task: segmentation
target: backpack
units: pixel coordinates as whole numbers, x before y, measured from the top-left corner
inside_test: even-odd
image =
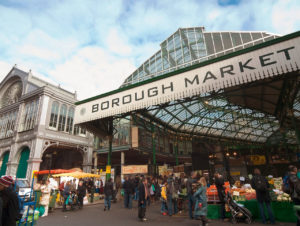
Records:
[[[262,176],[260,175],[256,177],[255,180],[255,186],[257,190],[263,192],[268,190],[266,179]]]

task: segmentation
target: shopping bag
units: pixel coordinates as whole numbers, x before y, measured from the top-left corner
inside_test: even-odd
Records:
[[[83,200],[83,205],[87,205],[88,203],[88,199],[86,195]]]

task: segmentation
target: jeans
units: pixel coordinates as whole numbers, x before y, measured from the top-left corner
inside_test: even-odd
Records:
[[[136,187],[135,190],[134,200],[138,200],[139,194],[138,187]]]
[[[126,193],[125,191],[124,196],[124,207],[127,208],[131,209],[132,207],[132,194]]]
[[[225,207],[225,202],[221,202],[221,216],[220,214],[222,220],[223,219],[224,220],[226,216],[224,215],[226,214]]]
[[[177,199],[174,199],[173,202],[174,210],[174,214],[177,214],[178,212],[178,210]]]
[[[190,219],[193,219],[193,213],[192,209],[194,204],[194,198],[192,194],[188,194],[188,203],[189,215]]]
[[[167,207],[166,201],[162,201],[161,204],[161,213],[163,213],[167,212],[168,208]]]
[[[111,201],[112,197],[110,194],[109,196],[105,196],[105,208],[109,208],[107,209],[109,210],[111,206]]]
[[[265,224],[266,222],[266,217],[264,211],[264,202],[258,202],[260,214],[262,219],[262,223]],[[273,215],[271,207],[270,202],[265,202],[267,208],[268,214],[269,217],[272,224],[276,223],[275,222],[274,215]]]
[[[139,199],[138,206],[138,217],[141,219],[145,218],[146,208],[146,199],[142,204],[140,200]]]
[[[78,197],[79,207],[82,208],[83,206],[83,200],[84,196],[80,195],[78,195]]]
[[[168,195],[167,197],[168,207],[168,213],[171,217],[173,214],[173,202],[172,195]]]

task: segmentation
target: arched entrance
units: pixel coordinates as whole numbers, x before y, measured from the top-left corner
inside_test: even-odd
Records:
[[[82,168],[83,161],[83,157],[82,153],[78,150],[73,148],[63,147],[48,147],[43,154],[42,161],[40,165],[40,170],[57,169],[65,169],[78,168]]]
[[[27,169],[28,167],[28,162],[27,162],[29,158],[30,153],[30,149],[28,147],[24,147],[26,148],[23,148],[22,153],[21,151],[19,163],[16,176],[18,178],[26,178]]]
[[[11,152],[7,151],[2,155],[2,157],[0,163],[1,168],[0,169],[0,176],[2,176],[6,174],[7,164],[9,157],[9,153]]]

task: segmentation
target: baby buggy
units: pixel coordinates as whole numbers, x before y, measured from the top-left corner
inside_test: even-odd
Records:
[[[248,224],[251,224],[252,222],[252,215],[250,211],[246,208],[241,205],[240,205],[233,200],[232,197],[229,192],[228,192],[226,196],[226,203],[227,203],[231,213],[232,217],[231,221],[234,224],[240,221],[244,221]]]
[[[75,193],[77,192],[71,192],[71,193],[68,198],[68,205],[69,205],[71,210],[74,210],[79,207],[78,198],[77,194]]]

